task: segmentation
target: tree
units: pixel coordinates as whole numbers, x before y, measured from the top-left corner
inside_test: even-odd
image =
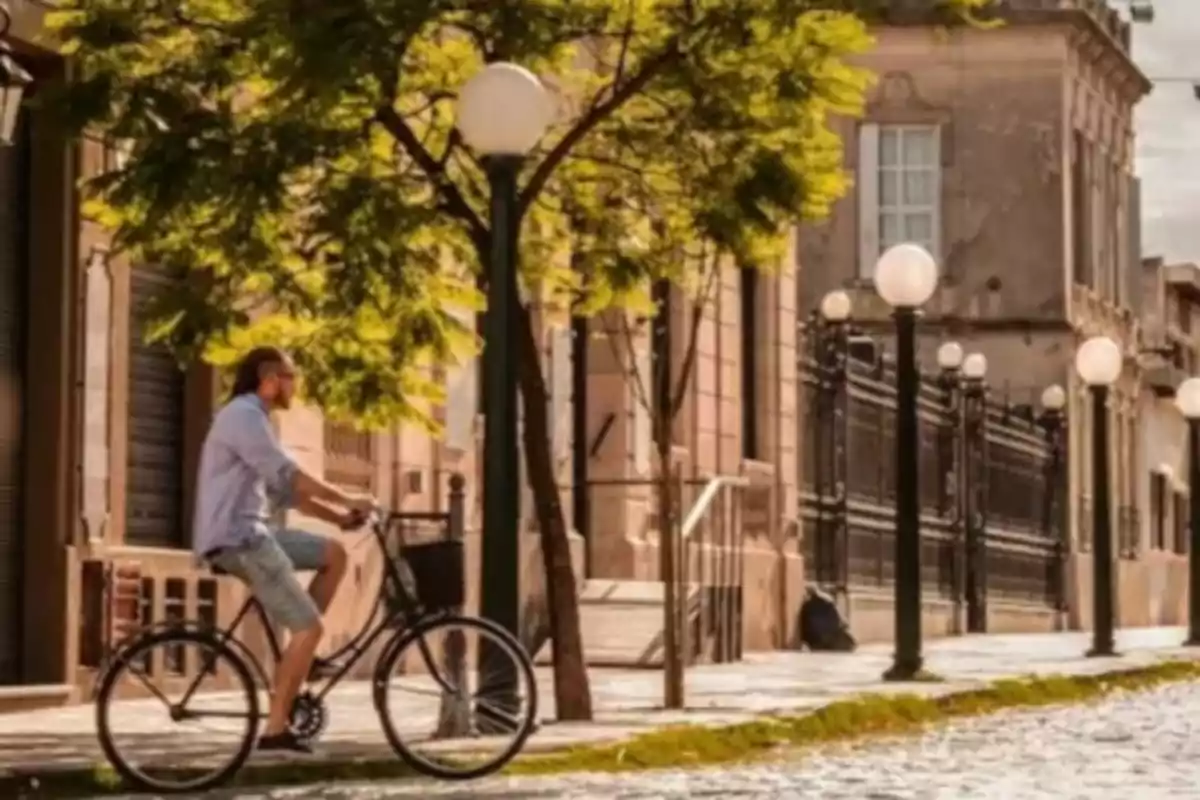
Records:
[[[618,316],[603,331],[618,362],[631,365],[623,372],[633,391],[634,399],[650,417],[655,455],[652,478],[659,538],[659,574],[664,586],[664,628],[663,632],[664,702],[667,708],[684,708],[684,662],[688,656],[679,637],[688,623],[688,611],[678,605],[682,599],[672,590],[678,579],[677,555],[687,558],[682,550],[677,554],[668,533],[675,531],[684,507],[684,496],[674,468],[672,451],[675,423],[692,383],[700,336],[700,328],[718,289],[723,260],[719,254],[706,254],[702,252],[688,271],[695,279],[689,293],[673,292],[674,286],[666,279],[655,280],[652,287],[653,315],[643,321],[650,323],[649,342],[638,342],[638,334],[627,315]],[[681,358],[674,364],[672,340],[672,293],[690,307],[690,314],[682,327]],[[638,349],[648,345],[651,349],[650,370],[639,368]]]
[[[401,418],[428,422],[418,401],[440,395],[427,367],[467,355],[474,341],[453,307],[479,307],[477,280],[488,280],[485,182],[480,165],[452,128],[455,91],[485,60],[514,60],[543,75],[560,98],[561,120],[527,164],[521,187],[522,282],[537,305],[591,313],[616,306],[649,312],[647,285],[656,280],[688,285],[698,249],[705,241],[743,264],[768,265],[780,258],[782,231],[798,218],[822,215],[845,188],[840,142],[826,126],[830,115],[857,112],[868,77],[846,60],[870,45],[864,19],[889,4],[872,0],[345,0],[64,0],[50,20],[76,65],[61,104],[73,129],[98,129],[130,149],[124,165],[93,180],[87,212],[113,230],[115,246],[182,279],[158,299],[149,333],[184,357],[225,363],[251,342],[268,339],[291,346],[305,370],[309,394],[329,412],[378,426]],[[587,719],[591,710],[565,525],[551,458],[545,408],[546,386],[530,306],[524,306],[513,334],[519,351],[525,454],[542,544],[556,669],[555,692],[560,718]],[[954,14],[985,6],[989,0],[940,0]]]

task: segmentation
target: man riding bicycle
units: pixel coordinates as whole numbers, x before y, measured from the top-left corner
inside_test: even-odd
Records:
[[[307,473],[281,446],[268,418],[272,410],[289,408],[295,392],[296,371],[292,360],[279,348],[263,347],[252,350],[239,364],[230,400],[216,415],[204,442],[198,473],[193,542],[194,551],[203,560],[244,581],[273,620],[291,633],[275,676],[267,724],[258,746],[260,750],[312,751],[289,729],[292,703],[311,670],[323,629],[322,618],[347,568],[347,550],[338,540],[274,524],[273,515],[289,507],[344,529],[360,527],[375,504],[373,497],[347,493]],[[317,572],[307,592],[296,577],[299,570]]]

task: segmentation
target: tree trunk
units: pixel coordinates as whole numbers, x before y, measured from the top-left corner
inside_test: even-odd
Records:
[[[583,653],[580,618],[575,575],[571,558],[567,529],[554,468],[547,408],[547,392],[541,358],[528,309],[522,307],[518,315],[517,336],[520,392],[523,402],[523,445],[538,525],[546,584],[547,605],[554,667],[553,671],[557,718],[562,721],[590,721],[593,715],[589,680]]]
[[[654,424],[657,468],[656,482],[658,517],[660,578],[663,584],[664,600],[663,656],[664,660],[664,706],[669,709],[681,709],[685,707],[685,684],[684,675],[687,615],[686,608],[688,591],[679,592],[681,557],[686,557],[677,538],[677,514],[681,513],[682,497],[676,497],[673,471],[669,425],[660,414],[656,412]]]

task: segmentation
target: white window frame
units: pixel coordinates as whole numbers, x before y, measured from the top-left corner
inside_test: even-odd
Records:
[[[869,280],[873,277],[875,262],[885,247],[897,243],[883,241],[882,218],[885,213],[903,214],[917,212],[925,212],[931,215],[931,240],[923,243],[937,259],[941,256],[941,189],[943,177],[941,166],[941,126],[937,124],[889,124],[863,123],[859,129],[857,173],[856,180],[859,216],[859,278]],[[897,199],[898,204],[888,208],[883,207],[881,191],[881,176],[886,171],[903,173],[916,169],[931,171],[933,175],[934,195],[933,205],[910,206]],[[932,145],[930,165],[909,166],[903,162],[903,136],[907,135],[929,134]],[[902,144],[898,147],[899,161],[894,165],[883,166],[881,150],[884,132],[898,132]]]

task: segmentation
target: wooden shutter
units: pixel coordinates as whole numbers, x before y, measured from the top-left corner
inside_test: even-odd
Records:
[[[24,426],[23,403],[25,382],[26,272],[28,261],[27,239],[29,219],[28,127],[23,124],[18,127],[17,144],[8,148],[0,147],[0,378],[3,389],[0,393],[0,685],[14,681],[20,674],[21,536]]]
[[[126,488],[126,542],[131,545],[157,547],[184,547],[187,541],[183,510],[185,373],[164,346],[146,344],[143,336],[145,303],[172,280],[158,269],[150,267],[133,267],[130,272],[131,321],[130,325],[128,450]]]
[[[874,267],[880,251],[879,202],[879,126],[875,124],[861,124],[858,131],[858,154],[855,178],[855,184],[858,203],[858,236],[859,278],[872,279],[874,272]]]

